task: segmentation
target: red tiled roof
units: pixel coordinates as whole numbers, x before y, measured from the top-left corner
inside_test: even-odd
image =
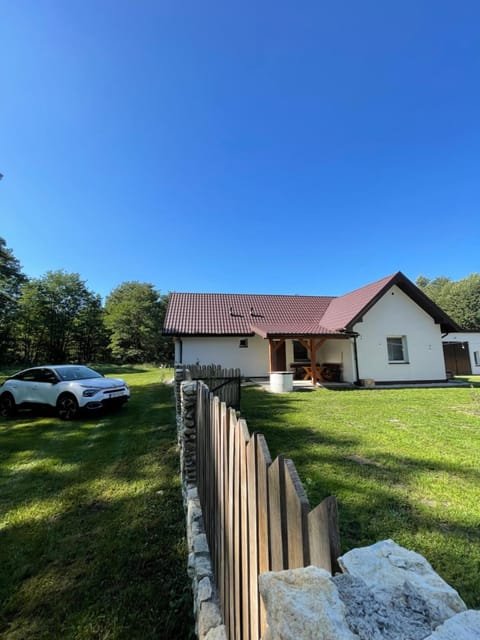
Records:
[[[339,297],[282,295],[171,293],[164,325],[163,335],[190,336],[250,335],[257,333],[263,337],[288,336],[313,336],[338,334],[351,329],[391,286],[397,285],[440,324],[443,331],[459,331],[458,326],[401,272],[389,276]]]
[[[300,328],[310,328],[312,333],[319,334],[321,328],[319,321],[333,298],[316,296],[228,294],[171,293],[163,333],[167,335],[252,335],[254,331],[253,326],[260,328],[279,327],[288,332],[298,334]]]
[[[322,319],[322,324],[326,327],[333,329],[348,327],[352,322],[384,289],[388,287],[397,274],[394,274],[334,299],[332,301]]]

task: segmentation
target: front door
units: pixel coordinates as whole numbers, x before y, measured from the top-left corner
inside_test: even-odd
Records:
[[[281,341],[283,342],[275,349],[273,356],[273,371],[286,371],[286,356],[285,341]]]

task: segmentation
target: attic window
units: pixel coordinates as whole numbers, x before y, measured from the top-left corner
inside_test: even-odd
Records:
[[[408,363],[408,358],[406,336],[389,336],[387,339],[388,363]]]
[[[239,348],[248,348],[248,339],[246,338],[241,338],[239,342]]]

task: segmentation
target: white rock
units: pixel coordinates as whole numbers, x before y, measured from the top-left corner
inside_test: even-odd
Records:
[[[345,608],[327,571],[311,566],[306,568],[275,572],[268,572],[259,576],[259,587],[266,609],[269,628],[269,639],[278,640],[355,640],[356,636],[350,631],[345,620]]]
[[[458,614],[448,620],[434,631],[426,640],[480,640],[480,611],[469,610]]]
[[[212,595],[212,588],[210,580],[208,577],[203,577],[200,581],[198,585],[197,598],[200,602],[210,599]]]
[[[198,618],[198,638],[201,640],[207,635],[209,631],[222,625],[223,622],[218,605],[211,602],[203,602],[200,606],[200,610]]]
[[[209,547],[207,539],[206,534],[202,533],[195,536],[194,541],[194,552],[197,554],[209,554]]]
[[[205,640],[227,640],[226,628],[223,624],[219,626],[214,628],[209,631],[205,637]]]
[[[200,580],[204,577],[210,577],[212,574],[212,570],[211,563],[209,558],[201,555],[195,555],[195,572],[198,579]]]
[[[440,624],[455,614],[466,610],[466,605],[455,590],[446,583],[433,569],[423,556],[415,552],[407,550],[390,540],[385,540],[370,546],[352,550],[339,559],[339,564],[345,572],[363,579],[378,599],[387,602],[391,599],[393,594],[400,598],[404,595],[407,599],[412,593],[422,597],[428,604],[428,612],[435,625]]]

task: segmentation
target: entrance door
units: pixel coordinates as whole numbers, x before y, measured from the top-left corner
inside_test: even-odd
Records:
[[[276,348],[273,355],[273,371],[286,371],[286,354],[285,341],[283,341],[281,345]]]
[[[472,372],[468,346],[468,342],[456,343],[444,343],[443,346],[446,369],[456,375],[471,375]]]

